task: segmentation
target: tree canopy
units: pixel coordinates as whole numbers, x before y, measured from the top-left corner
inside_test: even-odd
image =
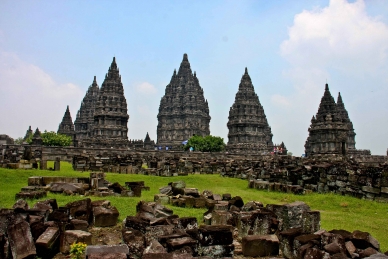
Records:
[[[223,138],[209,135],[204,137],[195,135],[189,139],[187,143],[184,147],[185,150],[189,150],[191,146],[195,151],[208,152],[219,152],[224,150],[225,146],[225,144]]]
[[[48,131],[43,131],[45,132],[41,133],[41,136],[43,143],[44,146],[70,146],[72,139],[71,137],[66,135],[57,133],[53,131],[47,132]],[[26,142],[30,144],[31,144],[33,136],[32,137],[32,133],[25,141]],[[18,138],[18,142],[19,140],[21,138]]]

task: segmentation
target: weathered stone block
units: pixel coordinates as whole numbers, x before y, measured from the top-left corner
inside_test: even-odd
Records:
[[[74,230],[78,230],[87,231],[89,225],[87,221],[83,220],[74,219],[70,220],[70,223],[73,229]]]
[[[36,255],[36,249],[30,229],[30,225],[25,221],[21,220],[21,221],[14,223],[9,224],[7,229],[8,231],[8,238],[11,251],[12,255],[14,259],[20,259]]]
[[[137,258],[141,258],[141,256],[146,246],[146,242],[144,234],[138,230],[133,229],[131,228],[127,228],[123,227],[122,234],[124,243],[128,245],[128,247],[130,254],[137,257]]]
[[[228,211],[214,210],[212,213],[212,220],[211,224],[214,225],[227,225],[228,221],[232,216],[233,215],[229,212]]]
[[[147,227],[151,226],[150,225],[150,221],[148,220],[147,220],[132,216],[127,216],[124,222],[125,226],[125,227],[130,228],[141,231],[144,234],[146,231]]]
[[[160,204],[165,205],[170,203],[170,197],[168,195],[164,194],[155,194],[154,197],[154,201]]]
[[[98,207],[93,207],[93,222],[94,226],[99,227],[104,227],[113,226],[117,224],[117,219],[118,221],[119,213],[115,206],[114,208],[113,206],[107,208],[102,206],[96,206]]]
[[[122,259],[120,258],[126,259],[129,254],[129,249],[127,245],[123,244],[119,245],[93,245],[87,246],[86,251],[85,249],[85,254],[89,259],[91,258],[116,259]]]
[[[318,211],[307,211],[302,214],[302,227],[303,233],[313,233],[319,230],[320,228],[320,212]]]
[[[66,230],[63,234],[63,236],[61,240],[60,248],[60,252],[64,254],[68,254],[70,250],[70,245],[74,243],[80,242],[85,243],[88,245],[92,245],[92,235],[91,233],[79,230]]]
[[[213,225],[209,226],[207,225],[201,225],[198,230],[199,236],[196,238],[198,239],[202,246],[217,245],[228,245],[233,243],[232,227],[230,226]]]
[[[279,241],[276,235],[249,235],[242,238],[242,251],[244,256],[258,257],[271,256],[277,256],[279,253]]]
[[[69,208],[69,211],[72,218],[89,221],[91,214],[92,210],[91,201],[88,197],[87,199],[80,200],[72,202],[67,204],[66,207]]]
[[[371,235],[367,232],[363,232],[358,230],[354,230],[352,234],[351,240],[356,247],[360,249],[365,249],[369,247],[373,247],[374,249],[379,250],[380,249],[380,245],[378,241]]]
[[[234,252],[234,246],[235,245],[232,244],[228,245],[221,245],[201,246],[201,244],[198,248],[198,254],[202,257],[199,257],[204,259],[213,258],[233,258]]]
[[[376,194],[380,194],[380,190],[381,192],[380,188],[376,188],[369,186],[363,186],[362,189],[362,191],[369,193]]]
[[[280,244],[280,248],[284,257],[287,258],[294,258],[294,241],[295,237],[296,237],[302,233],[302,229],[300,228],[293,228],[286,230],[279,233]]]
[[[305,203],[300,201],[297,201],[292,203],[283,205],[282,209],[279,215],[278,216],[279,222],[280,220],[279,226],[279,230],[281,231],[286,230],[290,228],[297,228],[302,227],[303,219],[302,215],[306,212],[310,211],[310,207]]]
[[[59,250],[59,237],[60,233],[59,228],[55,227],[48,227],[45,232],[41,235],[40,235],[35,244],[36,246],[38,256],[45,258],[47,258],[55,255]]]

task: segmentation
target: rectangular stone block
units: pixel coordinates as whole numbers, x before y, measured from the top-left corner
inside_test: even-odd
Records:
[[[205,225],[201,225],[198,230],[198,235],[196,239],[200,242],[202,246],[221,245],[229,245],[233,243],[233,237],[232,228],[231,226],[211,225],[213,226]]]
[[[362,191],[369,193],[376,194],[380,194],[381,189],[380,188],[376,188],[369,186],[363,186],[362,189]]]
[[[25,221],[21,221],[14,224],[10,224],[8,227],[8,237],[11,251],[13,258],[17,259],[22,258],[33,257],[36,253],[36,249],[30,229],[30,225]]]
[[[381,187],[381,193],[388,194],[388,187]]]
[[[242,242],[242,251],[244,256],[257,257],[273,256],[277,256],[279,253],[279,241],[276,235],[251,235],[243,237]]]
[[[212,213],[212,220],[211,224],[214,225],[226,225],[228,224],[228,220],[232,218],[232,214],[229,212],[228,211],[214,210]]]

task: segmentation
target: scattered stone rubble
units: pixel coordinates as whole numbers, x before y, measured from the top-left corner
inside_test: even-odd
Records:
[[[149,190],[149,187],[144,186],[144,182],[127,182],[125,187],[121,185],[117,182],[111,183],[105,179],[105,173],[99,172],[92,172],[89,177],[67,177],[45,176],[34,176],[28,178],[28,186],[22,188],[20,192],[15,195],[15,199],[36,199],[46,197],[48,191],[55,193],[63,193],[67,195],[72,195],[76,194],[88,196],[95,196],[102,197],[111,196],[134,197],[141,197],[142,190]]]
[[[339,230],[326,231],[320,229],[320,212],[310,210],[308,205],[302,202],[280,205],[269,204],[264,207],[262,203],[255,201],[244,203],[242,199],[227,194],[220,196],[206,190],[203,194],[213,205],[205,215],[205,225],[199,225],[195,217],[185,217],[181,218],[170,209],[157,202],[139,202],[136,207],[136,215],[126,217],[122,224],[120,238],[106,245],[100,245],[92,235],[96,228],[117,227],[119,211],[106,200],[91,201],[89,198],[69,203],[59,208],[55,199],[37,202],[31,209],[25,200],[18,200],[12,209],[0,209],[0,258],[26,258],[36,256],[43,258],[51,258],[59,252],[65,255],[69,253],[70,245],[76,242],[87,243],[86,258],[143,258],[147,259],[180,258],[231,258],[235,256],[245,256],[254,257],[273,256],[294,259],[388,258],[380,252],[380,243],[367,232]],[[185,189],[183,182],[177,182],[170,185],[177,189]],[[206,219],[210,213],[211,217]]]
[[[70,245],[75,242],[83,242],[91,246],[92,236],[88,231],[88,226],[101,227],[116,226],[119,215],[118,210],[107,201],[103,200],[93,202],[88,198],[69,203],[63,207],[58,207],[56,200],[52,199],[38,202],[31,209],[26,201],[21,199],[16,202],[12,209],[0,209],[0,258],[31,258],[36,255],[42,258],[51,258],[60,251],[61,253],[68,254]]]

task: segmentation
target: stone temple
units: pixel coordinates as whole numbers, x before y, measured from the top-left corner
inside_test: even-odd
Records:
[[[127,148],[129,144],[128,135],[128,129],[127,125],[129,117],[127,110],[127,103],[124,94],[124,89],[116,62],[114,57],[111,65],[97,96],[97,100],[95,103],[93,119],[94,123],[89,133],[91,136],[81,141],[81,145],[86,146],[116,148]],[[93,84],[92,89],[88,89],[93,92],[92,96],[97,92],[97,83]],[[89,112],[92,112],[93,100],[90,96]]]
[[[192,72],[188,58],[185,53],[177,74],[175,69],[170,82],[166,87],[165,94],[161,100],[159,107],[157,133],[157,145],[162,146],[179,146],[184,141],[195,135],[205,136],[210,134],[209,124],[211,118],[209,114],[209,109],[207,101],[204,97],[204,93],[195,72]]]
[[[226,147],[229,152],[269,152],[273,150],[272,134],[263,108],[256,93],[247,69],[246,67],[240,83],[238,91],[236,94],[234,103],[230,108],[227,126],[229,131],[228,134],[228,142]]]
[[[92,85],[90,85],[85,96],[82,101],[80,108],[77,114],[75,122],[74,122],[76,137],[77,140],[82,142],[82,140],[86,138],[91,137],[93,133],[94,117],[95,108],[100,90],[96,80],[96,76],[95,75]]]
[[[355,137],[356,133],[354,131],[353,125],[346,110],[340,94],[340,92],[336,103],[330,92],[328,84],[325,84],[325,91],[320,103],[317,114],[312,117],[311,124],[308,130],[309,134],[305,144],[305,154],[308,156],[316,154],[347,154],[367,152],[367,150],[361,151],[355,149]]]
[[[71,115],[69,110],[69,106],[67,106],[67,108],[63,117],[62,121],[59,126],[57,133],[62,134],[69,136],[73,138],[75,132],[74,130],[74,126]]]

